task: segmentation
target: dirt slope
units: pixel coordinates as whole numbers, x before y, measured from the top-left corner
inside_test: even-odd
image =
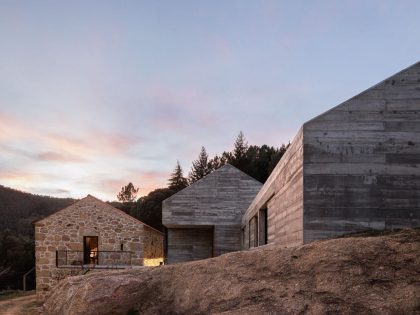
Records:
[[[30,294],[32,295],[27,295],[10,299],[0,301],[0,315],[15,315],[28,314],[28,309],[30,308],[35,311],[36,294]],[[30,313],[33,314],[33,312]]]
[[[95,273],[69,278],[60,283],[44,306],[45,314],[128,314],[174,314],[368,314],[420,314],[420,230],[406,230],[392,235],[376,237],[355,237],[316,242],[293,249],[279,249],[272,245],[250,251],[227,254],[220,257],[196,262],[135,270]]]

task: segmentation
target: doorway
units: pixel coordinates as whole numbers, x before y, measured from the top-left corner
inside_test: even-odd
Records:
[[[168,264],[205,259],[214,257],[214,227],[205,227],[201,228],[168,228],[168,260],[167,258]]]
[[[90,264],[97,265],[98,263],[98,237],[96,236],[85,236],[84,239],[84,264]]]

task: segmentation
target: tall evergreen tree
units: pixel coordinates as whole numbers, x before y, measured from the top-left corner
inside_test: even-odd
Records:
[[[180,165],[179,161],[178,160],[176,166],[170,178],[168,188],[172,190],[177,192],[188,186],[188,182],[186,178],[183,175],[183,171]]]
[[[238,135],[234,144],[234,149],[232,153],[229,155],[230,159],[229,163],[241,170],[245,172],[246,172],[249,166],[250,162],[249,158],[248,160],[247,152],[249,148],[248,144],[242,131],[240,131],[239,135]]]
[[[208,159],[208,155],[205,148],[203,147],[202,146],[198,159],[192,162],[192,167],[190,173],[189,171],[189,176],[188,180],[190,184],[191,184],[207,175],[211,172],[211,170]]]
[[[135,188],[133,184],[130,181],[130,183],[123,187],[122,188],[120,192],[119,192],[117,196],[118,200],[122,202],[129,203],[134,202],[137,196],[137,191],[138,193],[139,188]]]
[[[246,157],[246,155],[248,148],[248,144],[242,131],[241,130],[237,137],[234,145],[234,149],[233,153],[234,157],[236,160],[240,160]]]

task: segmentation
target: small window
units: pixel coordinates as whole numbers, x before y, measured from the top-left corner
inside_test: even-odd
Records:
[[[124,244],[121,243],[120,246],[120,250],[123,251],[124,249]]]
[[[256,247],[258,246],[258,218],[257,216],[253,216],[249,222],[249,248]]]

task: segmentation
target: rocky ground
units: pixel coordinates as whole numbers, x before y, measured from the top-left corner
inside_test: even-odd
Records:
[[[227,254],[217,258],[182,264],[141,269],[88,274],[84,276],[70,277],[58,284],[52,295],[46,302],[42,311],[46,314],[245,314],[420,314],[420,230],[402,230],[394,234],[372,237],[350,237],[317,242],[291,249],[281,249],[271,245],[248,251]]]
[[[0,315],[21,315],[38,314],[37,310],[39,310],[38,306],[36,302],[36,297],[35,292],[31,292],[31,294],[16,297],[8,299],[0,300]]]

